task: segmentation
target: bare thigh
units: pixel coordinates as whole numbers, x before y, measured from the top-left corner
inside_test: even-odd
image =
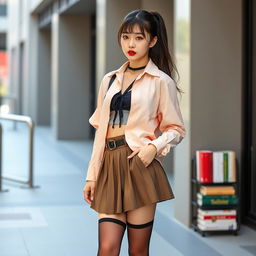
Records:
[[[107,217],[110,218],[114,218],[122,221],[126,223],[126,213],[112,214],[98,213],[98,218],[100,218],[98,219]]]
[[[154,203],[129,211],[126,212],[127,216],[126,217],[128,222],[132,224],[143,224],[148,222],[154,219],[156,208],[156,204],[158,203]]]

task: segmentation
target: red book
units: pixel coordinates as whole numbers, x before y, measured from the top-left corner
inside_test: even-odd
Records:
[[[196,151],[197,157],[197,180],[200,182],[209,183],[213,182],[213,152],[208,150],[198,150]]]

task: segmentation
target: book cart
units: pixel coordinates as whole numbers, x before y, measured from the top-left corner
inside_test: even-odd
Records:
[[[191,224],[194,231],[201,233],[201,236],[205,237],[207,233],[233,233],[234,236],[238,235],[238,231],[240,230],[240,205],[239,186],[239,182],[237,158],[236,161],[236,178],[237,176],[236,182],[224,182],[216,183],[218,182],[211,183],[207,183],[199,182],[196,177],[196,157],[195,155],[192,159],[192,164],[191,168],[192,172],[191,181]],[[237,227],[236,229],[228,230],[225,229],[221,230],[202,230],[198,227],[197,222],[197,217],[198,209],[207,210],[217,210],[232,209],[236,209],[236,217]],[[199,205],[197,202],[197,194],[201,188],[199,187],[203,185],[208,186],[222,186],[233,185],[235,190],[235,193],[238,198],[238,203],[233,205]]]

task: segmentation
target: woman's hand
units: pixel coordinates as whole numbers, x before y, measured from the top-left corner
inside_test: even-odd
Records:
[[[132,158],[134,155],[138,154],[138,156],[145,166],[146,167],[152,162],[156,155],[157,151],[156,147],[152,144],[148,144],[133,152],[132,153],[132,154],[128,156],[128,158]]]
[[[91,204],[93,200],[94,192],[95,185],[95,181],[87,181],[83,189],[84,195],[84,199],[87,203]]]

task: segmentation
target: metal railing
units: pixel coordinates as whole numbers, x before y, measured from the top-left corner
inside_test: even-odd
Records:
[[[13,121],[18,122],[22,122],[27,124],[29,129],[29,159],[28,157],[29,163],[29,175],[28,180],[23,179],[23,178],[11,176],[3,176],[2,173],[2,125],[0,128],[0,192],[2,191],[3,193],[2,186],[2,179],[6,179],[12,181],[19,182],[28,185],[29,188],[35,188],[40,186],[34,186],[33,183],[33,156],[34,136],[34,123],[32,119],[28,116],[11,114],[0,114],[0,119]]]
[[[6,95],[1,97],[1,104],[6,104],[8,105],[10,109],[9,108],[8,113],[19,114],[19,110],[20,112],[18,105],[18,97],[14,94],[8,94]],[[17,130],[17,124],[16,120],[13,120],[13,130]]]

